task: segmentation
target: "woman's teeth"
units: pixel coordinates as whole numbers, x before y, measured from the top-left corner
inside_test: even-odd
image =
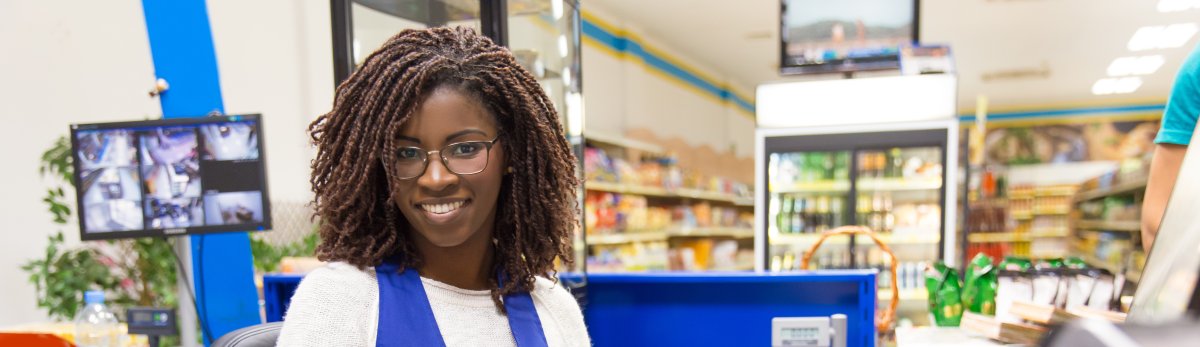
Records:
[[[444,214],[456,210],[463,205],[464,201],[458,201],[458,202],[438,204],[420,204],[421,208],[426,211],[436,214]]]

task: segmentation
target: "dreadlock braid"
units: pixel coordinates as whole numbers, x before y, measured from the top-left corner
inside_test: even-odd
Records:
[[[477,99],[496,119],[510,165],[519,171],[505,177],[499,194],[493,235],[497,242],[492,263],[510,279],[501,284],[491,279],[493,299],[501,310],[500,295],[531,290],[537,275],[552,275],[555,258],[571,264],[571,234],[576,227],[575,212],[575,161],[552,103],[534,77],[517,63],[509,51],[467,28],[434,28],[423,30],[406,30],[389,39],[380,49],[369,55],[362,66],[337,88],[333,108],[308,126],[317,150],[310,181],[314,195],[315,216],[321,220],[317,258],[326,261],[344,261],[362,268],[378,265],[387,258],[398,255],[404,269],[421,265],[408,221],[392,203],[388,182],[395,178],[390,153],[396,133],[431,92],[440,87],[450,87]]]

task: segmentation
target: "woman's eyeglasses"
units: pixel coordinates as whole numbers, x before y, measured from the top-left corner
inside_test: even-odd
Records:
[[[423,175],[428,165],[429,157],[437,153],[445,167],[450,171],[459,175],[467,175],[476,174],[486,169],[489,159],[490,150],[498,140],[498,136],[491,141],[469,141],[450,144],[440,150],[428,151],[419,147],[400,147],[395,150],[397,176],[401,179],[412,179]]]

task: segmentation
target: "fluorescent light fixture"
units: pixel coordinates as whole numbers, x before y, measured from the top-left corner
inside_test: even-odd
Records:
[[[563,4],[562,0],[551,0],[552,14],[555,21],[561,20],[563,16],[564,11],[563,10]],[[1160,8],[1162,6],[1160,3]]]
[[[558,36],[557,43],[559,53],[561,57],[566,58],[568,55],[568,49],[567,40],[565,34]]]
[[[572,80],[571,71],[569,67],[564,67],[561,72],[562,80],[564,88],[570,89],[572,85]]]
[[[1131,93],[1139,89],[1143,82],[1140,77],[1122,77],[1120,78],[1103,78],[1094,83],[1092,89],[1092,93],[1096,95],[1125,94]]]
[[[1160,0],[1157,6],[1158,11],[1163,13],[1184,11],[1194,9],[1200,9],[1200,0]]]
[[[1107,72],[1110,77],[1117,77],[1135,75],[1146,75],[1153,74],[1163,65],[1165,61],[1162,55],[1148,55],[1150,56],[1132,57],[1121,57],[1114,60],[1108,67]]]
[[[1138,51],[1158,49],[1177,48],[1182,46],[1188,42],[1200,30],[1200,26],[1195,23],[1180,23],[1167,26],[1147,26],[1138,29],[1128,43],[1127,48],[1131,51]]]

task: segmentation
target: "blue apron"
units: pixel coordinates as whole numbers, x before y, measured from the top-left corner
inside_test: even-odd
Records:
[[[376,346],[445,346],[419,275],[415,270],[410,269],[398,273],[398,267],[393,261],[386,261],[376,268],[379,290],[379,317],[376,341]],[[547,344],[541,324],[529,292],[505,295],[503,301],[512,333],[518,347],[545,347]]]

